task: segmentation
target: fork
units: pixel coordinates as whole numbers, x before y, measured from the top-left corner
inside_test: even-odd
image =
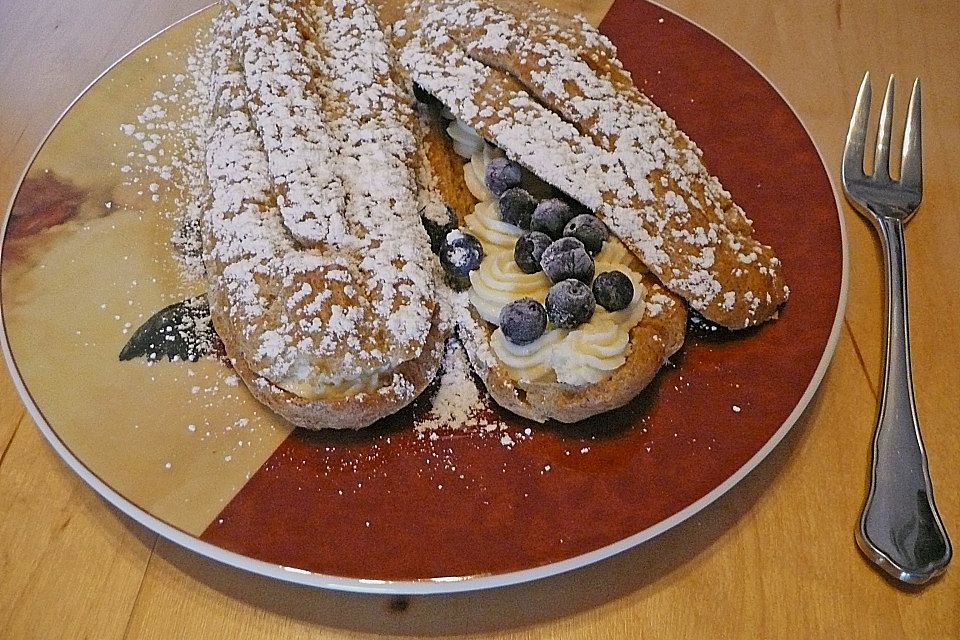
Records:
[[[871,222],[880,237],[886,270],[887,318],[883,384],[873,446],[870,487],[856,534],[857,543],[865,555],[893,577],[905,583],[922,584],[943,573],[952,556],[951,544],[936,507],[918,420],[913,390],[909,344],[904,226],[918,207],[922,197],[921,93],[919,77],[914,83],[906,120],[899,180],[892,179],[890,173],[891,124],[895,89],[894,77],[890,76],[879,119],[873,172],[869,176],[864,173],[864,150],[871,98],[870,75],[866,73],[860,87],[845,143],[841,171],[844,193],[857,211]]]

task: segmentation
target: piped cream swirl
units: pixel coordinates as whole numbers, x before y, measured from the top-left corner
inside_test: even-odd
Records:
[[[567,330],[555,329],[546,332],[534,342],[526,345],[518,345],[511,342],[505,337],[501,329],[497,328],[491,336],[491,346],[497,357],[510,373],[512,378],[525,382],[533,381],[547,378],[554,373],[553,364],[553,355],[557,346],[563,342],[567,334]]]
[[[524,383],[547,379],[552,375],[561,383],[579,386],[600,382],[625,363],[629,354],[630,330],[644,318],[646,291],[639,274],[624,266],[598,262],[598,272],[616,269],[626,274],[634,284],[634,298],[626,309],[610,313],[598,305],[591,320],[574,330],[550,329],[536,341],[528,345],[516,345],[505,339],[498,328],[491,339],[492,349],[514,378]]]
[[[549,280],[542,272],[527,274],[521,271],[514,260],[512,247],[509,251],[493,245],[490,252],[484,258],[479,269],[470,273],[471,287],[469,291],[469,299],[483,319],[495,325],[499,325],[499,314],[503,307],[515,300],[526,297],[532,298],[543,304],[550,286]]]
[[[630,331],[643,319],[646,310],[645,299],[645,288],[639,280],[639,275],[623,266],[617,268],[629,276],[634,285],[634,298],[626,309],[610,313],[598,305],[591,320],[572,331],[553,350],[550,361],[559,382],[576,386],[580,386],[599,382],[625,363],[629,353]]]
[[[623,271],[634,283],[634,298],[626,309],[610,313],[598,305],[592,319],[572,331],[550,327],[538,340],[526,345],[516,345],[509,341],[498,327],[491,336],[491,349],[514,379],[525,382],[555,379],[561,383],[578,386],[600,382],[625,363],[630,347],[630,330],[644,318],[646,291],[639,272],[646,271],[629,250],[614,236],[607,240],[595,259],[597,274],[613,270]],[[543,304],[551,284],[543,272],[524,274],[514,262],[514,246],[523,230],[500,219],[496,200],[485,184],[486,167],[491,160],[502,156],[504,152],[485,142],[474,130],[455,119],[448,127],[456,152],[469,161],[464,164],[464,177],[469,190],[479,201],[472,214],[466,215],[465,222],[468,231],[478,238],[484,250],[484,258],[479,269],[471,272],[469,299],[481,318],[498,326],[501,309],[514,300],[529,297]]]
[[[492,254],[494,249],[507,250],[512,254],[517,240],[523,232],[519,227],[504,222],[500,219],[498,207],[494,200],[482,201],[475,205],[474,212],[465,216],[465,223],[470,232],[480,240],[486,254]]]
[[[481,202],[490,202],[495,204],[496,200],[486,185],[486,172],[488,163],[496,158],[503,157],[503,152],[493,146],[481,141],[483,145],[469,157],[469,162],[464,165],[464,177],[469,191]]]

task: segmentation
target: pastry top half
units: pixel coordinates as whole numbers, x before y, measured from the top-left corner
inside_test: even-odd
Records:
[[[405,90],[398,83],[389,48],[373,10],[362,0],[308,0],[281,3],[254,0],[223,4],[209,52],[212,57],[210,132],[205,158],[210,197],[201,223],[213,321],[240,375],[255,396],[300,427],[363,427],[409,403],[433,379],[443,345],[428,239],[419,221],[416,121]]]
[[[613,45],[583,19],[568,17],[528,1],[500,0],[419,0],[409,5],[406,18],[395,25],[394,31],[401,62],[416,84],[440,100],[455,116],[541,178],[594,211],[667,289],[678,295],[707,319],[734,330],[770,320],[789,295],[780,264],[772,249],[752,237],[752,224],[703,164],[700,151],[663,111],[641,93],[617,59]]]

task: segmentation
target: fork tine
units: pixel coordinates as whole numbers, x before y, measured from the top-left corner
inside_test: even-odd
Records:
[[[852,114],[843,153],[842,173],[844,178],[864,178],[864,150],[867,126],[869,117],[871,98],[870,72],[866,72],[863,78]]]
[[[895,80],[892,74],[889,79],[881,111],[878,128],[873,177],[888,180],[890,176],[889,165],[893,107],[895,93]]]
[[[914,83],[906,120],[901,165],[901,176],[900,181],[903,186],[919,191],[922,187],[922,153],[921,130],[921,89],[920,80],[918,77]]]

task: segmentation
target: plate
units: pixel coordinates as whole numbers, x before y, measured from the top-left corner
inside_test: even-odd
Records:
[[[203,291],[185,278],[169,247],[176,211],[190,205],[175,183],[183,152],[161,135],[187,104],[178,98],[190,50],[216,9],[199,12],[153,38],[112,67],[69,108],[43,143],[22,182],[4,227],[0,274],[4,353],[18,389],[40,429],[69,466],[107,500],[152,530],[204,556],[254,572],[297,583],[359,592],[418,593],[462,591],[524,582],[590,564],[656,536],[705,507],[747,474],[779,443],[812,398],[834,351],[846,296],[847,256],[843,226],[830,176],[802,123],[773,86],[737,53],[700,28],[653,3],[617,0],[601,25],[640,86],[702,147],[706,162],[755,222],[756,236],[777,248],[792,295],[777,321],[734,335],[696,332],[645,392],[627,407],[576,425],[537,425],[495,410],[464,420],[452,413],[445,425],[424,428],[430,421],[430,397],[360,433],[308,432],[293,429],[252,400],[226,365],[212,357],[193,363],[120,362],[117,355],[133,331],[157,309]]]

